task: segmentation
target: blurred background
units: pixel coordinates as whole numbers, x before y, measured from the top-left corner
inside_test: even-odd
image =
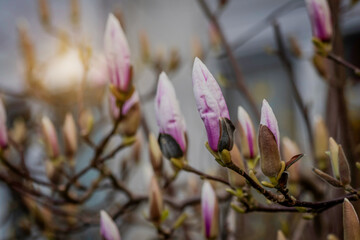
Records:
[[[195,0],[102,0],[79,0],[78,19],[72,18],[71,1],[48,1],[51,15],[51,24],[57,27],[57,32],[48,31],[40,21],[38,1],[0,0],[0,90],[5,101],[10,125],[20,117],[26,120],[28,128],[37,123],[41,114],[50,115],[55,122],[61,123],[67,110],[78,103],[70,92],[81,83],[84,74],[76,45],[68,45],[69,40],[91,46],[92,57],[87,78],[93,88],[103,88],[106,81],[101,74],[103,62],[103,37],[107,16],[112,12],[120,19],[130,45],[134,70],[134,83],[140,94],[142,113],[151,132],[158,134],[152,96],[159,72],[165,68],[174,85],[187,126],[189,142],[189,161],[193,166],[208,172],[216,171],[218,165],[204,148],[206,133],[197,111],[192,89],[191,73],[194,56],[201,57],[222,87],[230,112],[231,118],[235,123],[239,104],[249,111],[256,127],[260,121],[236,86],[234,74],[228,59],[219,43],[219,37]],[[296,141],[305,155],[305,161],[311,171],[311,156],[304,121],[296,105],[286,70],[278,56],[273,24],[277,23],[283,34],[283,38],[294,73],[294,79],[304,102],[308,107],[310,120],[313,127],[316,114],[326,118],[327,85],[313,64],[313,48],[310,22],[303,0],[230,0],[217,15],[223,32],[232,48],[243,75],[244,80],[259,110],[264,97],[268,100],[278,119],[281,136],[287,136]],[[349,1],[342,1],[343,9],[341,24],[345,49],[345,59],[360,67],[360,5],[348,9]],[[48,95],[28,99],[23,96],[28,86],[34,84],[26,79],[27,70],[24,66],[23,51],[20,46],[19,33],[25,28],[34,46],[36,59],[43,64],[36,70]],[[130,184],[137,191],[144,192],[151,175],[145,140],[142,146],[143,157],[139,166],[134,172],[135,178]],[[6,211],[15,196],[2,184],[1,193],[0,239],[8,239],[12,226]],[[360,118],[359,79],[351,75],[346,90],[350,116],[358,122]],[[44,157],[38,140],[34,137],[26,153],[29,167],[46,178],[42,162]],[[246,224],[247,232],[246,239],[264,239],[265,227],[259,230],[256,226],[268,224],[273,215],[252,214],[251,218],[257,225]],[[90,89],[86,93],[88,101],[98,106],[94,111],[99,122],[107,112],[107,99]],[[143,227],[144,231],[124,230],[124,239],[142,239],[153,229]],[[286,214],[281,214],[267,239],[274,239],[278,228],[286,221]],[[90,155],[84,146],[78,157],[79,170]],[[90,229],[84,236],[88,239],[100,239],[91,234],[99,229]],[[69,93],[69,97],[45,101],[50,96],[61,96],[64,92]],[[190,174],[181,172],[179,183],[188,181]],[[121,162],[115,160],[110,163],[113,169],[121,169]],[[208,1],[212,10],[218,9],[219,1]],[[106,126],[99,126],[96,136],[107,130]],[[103,198],[96,196],[89,204],[96,204]],[[39,130],[32,127],[34,136]],[[140,129],[139,133],[143,136],[147,133]]]

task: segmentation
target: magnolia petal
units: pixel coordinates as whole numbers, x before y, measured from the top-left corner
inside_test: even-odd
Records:
[[[100,213],[100,233],[102,237],[106,240],[121,240],[120,234],[118,229],[115,223],[109,215],[103,210],[101,210]]]

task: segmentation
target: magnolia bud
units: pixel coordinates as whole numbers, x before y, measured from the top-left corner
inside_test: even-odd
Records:
[[[104,39],[104,46],[109,75],[111,83],[117,91],[123,92],[127,92],[130,90],[131,82],[131,70],[130,55],[130,51],[126,37],[120,24],[117,18],[112,14],[110,14],[107,21],[105,34]]]
[[[308,11],[312,26],[313,34],[314,37],[322,41],[328,42],[331,40],[332,34],[332,29],[331,16],[330,9],[328,5],[327,0],[307,0],[306,2]]]
[[[79,0],[71,0],[71,21],[73,25],[78,25],[79,23],[80,15]]]
[[[156,96],[155,97],[155,108],[156,116],[160,134],[158,139],[160,147],[164,156],[168,158],[177,158],[182,157],[185,153],[187,148],[186,137],[186,128],[184,119],[180,110],[179,104],[175,94],[175,90],[166,73],[162,72],[159,77]]]
[[[63,131],[65,146],[65,152],[67,156],[72,157],[76,154],[77,148],[77,130],[73,116],[69,113],[67,113],[65,117],[65,119],[63,127]]]
[[[82,137],[83,136],[88,136],[91,132],[93,128],[94,123],[94,119],[92,114],[90,110],[88,109],[81,111],[79,118],[79,124]]]
[[[281,160],[279,151],[280,147],[279,143],[280,135],[278,127],[277,120],[271,108],[266,100],[264,98],[261,113],[261,119],[259,132],[258,139],[261,158],[261,167],[262,171],[266,176],[271,177],[277,177],[277,176],[281,170]]]
[[[343,220],[344,236],[344,240],[360,240],[360,225],[358,217],[355,210],[353,206],[348,199],[345,198],[343,205]]]
[[[141,31],[139,37],[141,52],[142,59],[144,62],[148,62],[149,61],[151,56],[150,55],[150,46],[147,32],[145,31]]]
[[[4,106],[3,102],[0,98],[0,148],[4,149],[5,148],[8,146],[8,136],[6,124],[7,118],[6,112]]]
[[[205,181],[202,187],[201,200],[202,218],[202,222],[204,234],[207,239],[214,239],[217,237],[219,230],[219,210],[217,197],[211,185],[208,181]]]
[[[229,151],[233,148],[233,133],[235,129],[230,120],[228,109],[224,98],[220,88],[217,82],[206,66],[202,63],[200,59],[196,58],[194,61],[192,77],[194,94],[200,116],[204,123],[207,133],[208,143],[212,151],[216,152],[220,152],[225,149]]]
[[[163,208],[163,201],[162,194],[155,176],[153,176],[150,183],[149,190],[149,219],[155,223],[159,223],[161,219]]]
[[[245,186],[246,182],[245,178],[239,174],[230,169],[228,169],[228,176],[230,184],[233,187],[240,188],[244,186]],[[245,170],[243,158],[237,146],[235,144],[233,148],[230,152],[231,156],[231,161],[238,167],[242,170]]]
[[[57,134],[52,122],[51,122],[49,118],[45,117],[43,117],[41,121],[42,131],[44,143],[45,143],[48,155],[51,159],[54,159],[58,157],[60,153],[58,141]]]
[[[349,164],[347,159],[344,153],[343,149],[341,145],[339,145],[339,152],[338,154],[339,164],[340,182],[345,186],[351,183],[351,174]]]
[[[278,230],[277,235],[277,240],[286,240],[286,238],[281,230]]]
[[[50,13],[49,9],[48,2],[47,0],[38,0],[38,9],[41,22],[44,26],[49,26],[50,24]]]
[[[326,169],[326,161],[327,159],[326,152],[328,149],[328,141],[329,137],[328,133],[327,128],[323,119],[319,116],[318,115],[315,119],[314,137],[315,139],[315,156],[318,163],[318,167],[321,169]]]
[[[54,184],[59,184],[62,180],[63,175],[62,174],[62,170],[63,166],[62,161],[61,159],[49,159],[45,160],[45,168],[46,174],[49,180]]]
[[[154,171],[158,176],[161,172],[162,168],[162,155],[161,150],[157,141],[153,133],[150,133],[149,136],[149,150],[151,163]]]
[[[103,239],[106,240],[121,240],[120,234],[118,229],[115,223],[109,215],[103,210],[101,210],[100,213],[100,233]]]
[[[331,164],[333,172],[333,175],[338,179],[340,179],[339,164],[339,146],[335,140],[331,137],[329,139],[329,148],[330,152]]]
[[[252,122],[248,114],[245,110],[245,109],[240,106],[238,108],[238,113],[239,131],[241,140],[240,145],[241,143],[241,151],[244,157],[248,159],[254,159],[258,154],[258,146],[256,140],[256,136],[254,127]]]

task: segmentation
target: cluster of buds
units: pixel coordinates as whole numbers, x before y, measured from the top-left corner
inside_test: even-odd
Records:
[[[166,73],[162,72],[159,77],[156,95],[155,98],[155,111],[160,134],[159,135],[158,140],[160,148],[164,156],[172,161],[173,164],[180,169],[184,161],[187,148],[186,132],[186,128],[184,119],[181,113],[178,101],[176,97],[175,90]]]
[[[208,141],[206,145],[208,149],[219,163],[223,165],[228,163],[231,161],[230,152],[232,150],[234,143],[234,138],[233,134],[236,129],[230,120],[229,113],[226,103],[220,88],[217,82],[206,66],[202,63],[200,59],[196,58],[194,62],[192,75],[194,95],[196,100],[197,108],[201,118],[203,120],[207,133]]]
[[[100,234],[104,240],[121,240],[120,234],[118,229],[115,223],[112,218],[108,215],[108,213],[103,210],[101,210],[100,213]]]

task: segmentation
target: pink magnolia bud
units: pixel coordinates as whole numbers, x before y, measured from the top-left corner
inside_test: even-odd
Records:
[[[204,232],[204,234],[207,239],[214,239],[217,237],[219,230],[219,218],[219,210],[217,197],[211,185],[208,181],[205,181],[202,187],[201,200],[202,217],[202,221]]]
[[[255,130],[252,122],[247,112],[240,105],[238,108],[238,120],[240,128],[241,146],[241,150],[244,157],[252,159],[255,158],[258,153],[258,146],[257,146]]]
[[[124,92],[128,92],[131,81],[131,70],[130,55],[130,51],[127,40],[119,22],[116,17],[112,14],[110,14],[107,21],[106,29],[104,39],[104,50],[107,63],[108,71],[111,84],[118,90]]]
[[[67,113],[65,117],[65,120],[63,128],[63,132],[65,145],[66,153],[69,156],[74,156],[77,150],[77,130],[73,116],[69,113]]]
[[[6,112],[2,101],[0,98],[0,147],[3,149],[7,147],[8,143],[8,135],[7,131],[6,122],[7,117]]]
[[[149,217],[151,221],[158,222],[161,220],[161,217],[163,209],[163,201],[162,194],[157,181],[156,176],[153,176],[150,183],[149,192]]]
[[[100,213],[100,233],[103,239],[106,240],[121,240],[120,234],[118,229],[115,223],[109,215],[103,210],[101,210]]]
[[[49,118],[47,117],[43,117],[41,123],[43,136],[46,147],[47,148],[48,156],[53,159],[58,157],[60,153],[57,135],[56,131],[53,124]]]
[[[306,2],[308,11],[312,26],[313,33],[314,37],[322,41],[330,41],[332,36],[332,28],[331,15],[327,0],[307,0]]]
[[[159,136],[160,147],[163,153],[167,158],[172,157],[181,157],[186,150],[186,135],[185,137],[186,129],[185,122],[181,113],[178,101],[177,100],[174,87],[168,78],[166,73],[162,72],[159,77],[159,78],[155,100],[155,109],[158,127],[159,127],[160,137]],[[166,137],[166,141],[160,140],[160,138],[165,139]]]
[[[279,149],[280,149],[280,136],[277,119],[276,118],[274,114],[272,109],[266,100],[264,98],[261,110],[261,119],[260,124],[266,126],[273,134],[275,138]]]
[[[231,150],[233,143],[233,135],[234,127],[230,121],[228,109],[224,98],[220,88],[217,82],[206,66],[202,63],[200,59],[195,58],[192,75],[193,84],[193,88],[199,114],[204,123],[207,133],[209,146],[214,151],[221,151],[224,149]]]

